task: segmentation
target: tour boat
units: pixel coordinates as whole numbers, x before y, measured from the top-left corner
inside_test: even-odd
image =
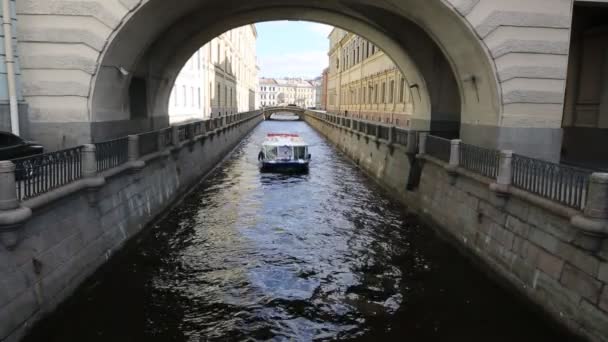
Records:
[[[308,150],[308,146],[298,134],[281,134],[273,133],[267,135],[259,153],[258,158],[262,171],[293,172],[298,172],[307,171],[311,157]]]

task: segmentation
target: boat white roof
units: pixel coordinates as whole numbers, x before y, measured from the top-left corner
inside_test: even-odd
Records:
[[[277,133],[273,134],[268,134],[263,144],[265,146],[308,146],[304,141],[299,135],[295,134],[286,134]]]

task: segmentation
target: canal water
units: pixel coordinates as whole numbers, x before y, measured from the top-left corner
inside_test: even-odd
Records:
[[[391,341],[558,341],[570,339],[562,331],[544,320],[519,299],[504,290],[412,215],[407,214],[354,165],[304,122],[266,121],[256,128],[227,160],[164,218],[152,226],[98,272],[57,312],[37,326],[27,341],[61,342],[80,341],[317,341],[334,340]],[[259,174],[257,163],[259,146],[268,132],[297,132],[309,143],[313,159],[309,173],[304,175]]]

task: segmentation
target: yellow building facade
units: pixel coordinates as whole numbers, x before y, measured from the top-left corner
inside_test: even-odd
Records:
[[[390,58],[372,43],[358,36],[336,27],[329,35],[330,48],[329,53],[329,69],[327,83],[327,111],[358,118],[392,124],[404,127],[410,127],[414,104],[411,98],[412,94],[408,82]]]

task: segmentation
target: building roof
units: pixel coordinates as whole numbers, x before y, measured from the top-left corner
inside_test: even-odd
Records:
[[[308,146],[300,136],[296,134],[282,133],[271,133],[267,135],[267,136],[263,144],[265,146]]]
[[[269,78],[260,78],[259,80],[259,84],[262,85],[276,85],[277,83],[275,79]]]

